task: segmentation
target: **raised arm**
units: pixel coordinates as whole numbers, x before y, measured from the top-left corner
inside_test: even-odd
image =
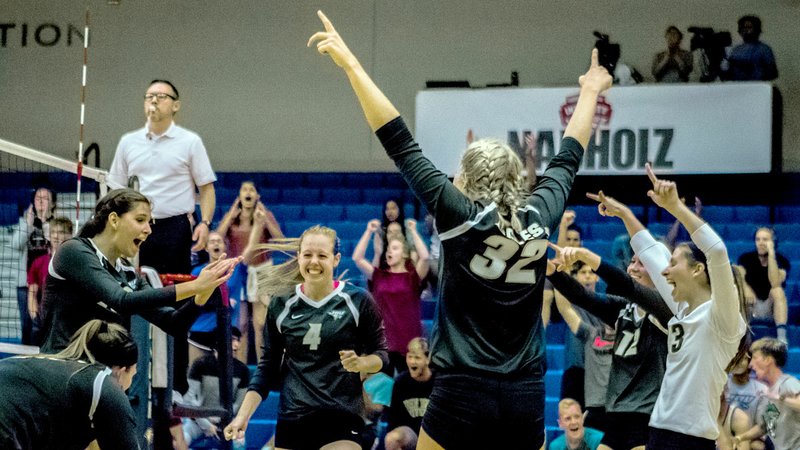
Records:
[[[676,184],[671,181],[658,179],[648,163],[646,169],[648,176],[653,184],[653,188],[647,194],[656,204],[669,212],[690,232],[692,240],[705,255],[712,293],[712,316],[720,330],[726,336],[730,337],[738,335],[739,328],[743,325],[739,309],[739,300],[726,247],[717,233],[706,223],[689,209],[679,198]],[[656,279],[650,272],[651,278]]]
[[[417,222],[413,219],[406,219],[406,229],[410,232],[417,255],[417,260],[415,264],[415,269],[420,279],[424,279],[427,275],[430,267],[430,255],[427,246],[419,234],[417,228]]]
[[[672,287],[660,273],[668,266],[671,255],[670,251],[662,244],[656,241],[650,233],[626,205],[600,191],[598,194],[587,193],[587,197],[598,202],[598,210],[601,215],[611,217],[617,217],[622,220],[631,238],[630,244],[635,253],[644,266],[651,278],[656,288],[674,315],[678,312],[678,305],[672,297]]]
[[[593,123],[597,100],[600,94],[611,87],[613,79],[606,69],[599,64],[599,54],[597,49],[593,49],[591,59],[591,64],[589,69],[584,75],[579,78],[580,90],[579,98],[572,116],[565,130],[564,137],[570,137],[576,139],[585,150],[587,146],[592,133]]]
[[[353,252],[352,259],[358,268],[367,279],[371,279],[375,268],[372,263],[366,259],[366,250],[371,236],[377,233],[380,227],[380,222],[376,219],[369,221],[365,230],[358,242]]]
[[[577,335],[581,326],[582,320],[570,303],[560,292],[554,290],[556,307],[572,333]]]
[[[318,53],[329,55],[335,63],[344,70],[360,103],[366,119],[370,127],[374,132],[395,118],[399,117],[399,112],[368,75],[358,60],[349,49],[333,26],[331,22],[322,11],[316,12],[326,31],[318,32],[311,36],[307,43],[309,47],[316,42]]]

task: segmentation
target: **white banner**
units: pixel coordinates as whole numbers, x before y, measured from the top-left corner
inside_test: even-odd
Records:
[[[680,174],[767,173],[771,170],[772,86],[768,83],[742,83],[644,85],[613,88],[601,97],[596,115],[598,130],[588,148],[579,173],[593,175],[643,174],[646,161],[651,161],[659,173]],[[494,137],[504,139],[523,156],[526,148],[525,135],[535,134],[537,170],[539,174],[559,148],[561,136],[574,107],[578,92],[577,88],[522,88],[425,90],[417,94],[415,135],[425,154],[439,168],[452,176],[456,171],[470,131],[477,138]]]

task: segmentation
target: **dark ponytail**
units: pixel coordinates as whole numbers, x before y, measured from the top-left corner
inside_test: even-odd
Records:
[[[113,190],[99,200],[95,207],[93,217],[84,224],[78,234],[79,237],[90,238],[95,236],[103,232],[106,226],[109,217],[111,213],[115,213],[120,216],[134,209],[138,203],[146,203],[152,205],[148,198],[142,194],[132,189],[125,188]]]
[[[97,319],[88,322],[77,331],[72,337],[69,344],[64,350],[53,356],[57,358],[71,360],[87,360],[92,363],[99,363],[111,367],[129,367],[137,363],[138,357],[138,351],[136,345],[125,328],[117,324],[105,322]]]

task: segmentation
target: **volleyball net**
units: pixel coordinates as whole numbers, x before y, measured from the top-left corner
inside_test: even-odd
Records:
[[[30,333],[37,333],[27,305],[30,269],[38,258],[49,254],[51,247],[51,238],[58,234],[57,240],[65,238],[68,230],[76,234],[81,225],[91,216],[97,198],[106,192],[106,171],[12,142],[0,139],[0,343],[35,345],[35,337]],[[32,349],[18,348],[15,353],[28,353]],[[42,286],[37,286],[37,295],[41,296]],[[50,230],[53,223],[59,224]],[[40,260],[37,269],[43,264]]]

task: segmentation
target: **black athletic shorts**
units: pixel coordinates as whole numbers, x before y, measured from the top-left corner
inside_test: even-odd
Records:
[[[629,412],[606,412],[605,417],[606,430],[604,432],[601,443],[613,449],[630,449],[639,446],[644,446],[648,443],[650,414]]]
[[[424,431],[441,446],[448,449],[494,448],[507,450],[516,449],[539,449],[544,441],[544,417],[545,401],[544,384],[541,376],[529,375],[525,377],[496,377],[472,374],[437,373],[429,403],[422,424]]]
[[[317,450],[327,444],[338,441],[352,441],[360,444],[364,425],[363,419],[357,415],[343,411],[324,410],[314,412],[298,419],[286,419],[278,417],[275,433],[275,447],[296,450]]]

